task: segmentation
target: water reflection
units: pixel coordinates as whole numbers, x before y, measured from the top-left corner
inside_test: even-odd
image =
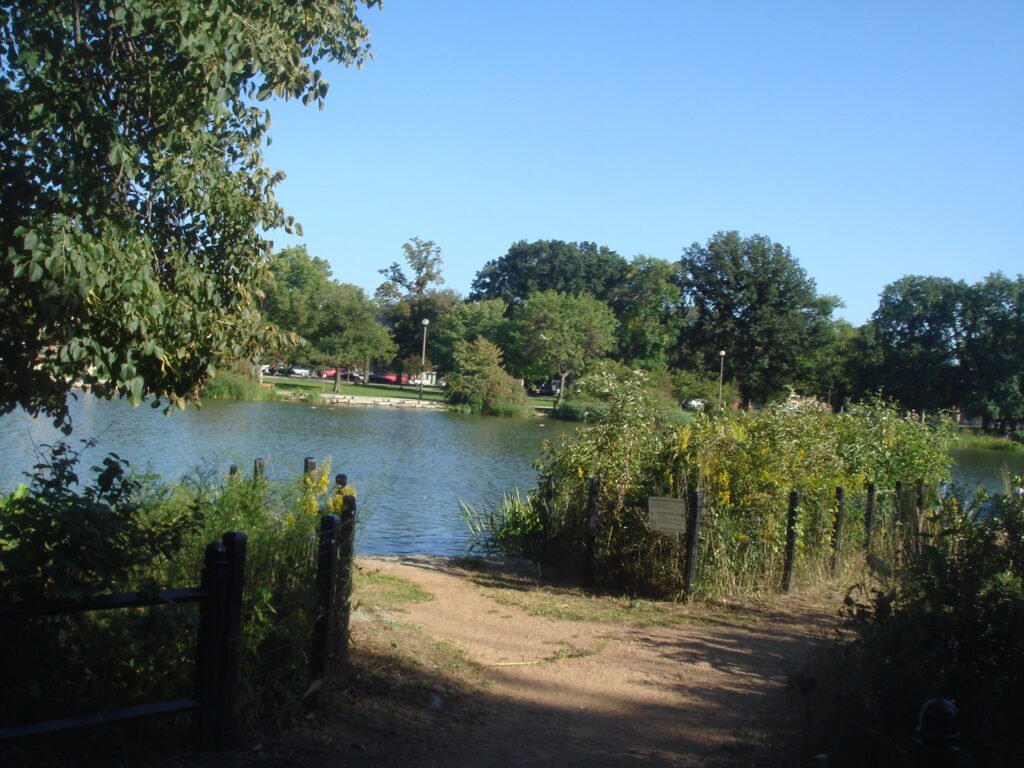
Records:
[[[537,480],[532,464],[541,454],[543,441],[574,429],[563,422],[477,417],[439,412],[312,406],[296,403],[206,402],[201,410],[191,409],[165,416],[158,410],[83,397],[72,406],[76,439],[93,436],[100,442],[84,458],[92,463],[111,451],[131,460],[133,468],[176,480],[198,467],[224,474],[233,462],[249,473],[256,457],[265,459],[267,475],[274,480],[298,477],[305,456],[332,461],[333,473],[344,472],[358,491],[361,510],[367,513],[356,543],[363,554],[462,554],[469,539],[459,508],[460,498],[481,509],[496,506],[506,491],[532,488]],[[5,438],[0,444],[0,489],[9,493],[35,461],[36,448],[61,438],[48,422],[16,413],[0,418]]]

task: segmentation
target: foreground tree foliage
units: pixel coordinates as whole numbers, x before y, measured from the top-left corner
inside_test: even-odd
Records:
[[[302,4],[273,0],[239,4],[222,0],[173,3],[40,0],[0,5],[0,230],[0,413],[21,406],[67,426],[66,394],[77,380],[102,396],[127,396],[135,403],[150,395],[182,405],[194,395],[219,359],[253,356],[273,339],[255,308],[270,256],[263,229],[293,226],[273,197],[280,176],[265,167],[262,152],[270,115],[255,104],[272,96],[322,103],[328,86],[315,64],[324,60],[359,66],[368,55],[367,30],[356,14],[356,0],[313,0]]]

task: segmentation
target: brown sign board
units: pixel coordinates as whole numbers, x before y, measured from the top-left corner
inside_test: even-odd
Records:
[[[672,534],[685,534],[687,530],[687,518],[686,505],[684,499],[661,497],[648,497],[649,526],[651,530]]]

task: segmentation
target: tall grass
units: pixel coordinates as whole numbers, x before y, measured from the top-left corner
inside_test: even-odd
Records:
[[[240,373],[225,370],[217,372],[215,376],[208,380],[202,391],[202,396],[207,398],[254,401],[267,401],[281,399],[272,387],[264,387],[255,379]]]
[[[198,584],[205,545],[231,530],[245,531],[249,540],[243,611],[245,627],[240,702],[243,724],[289,719],[308,687],[306,668],[315,612],[315,566],[319,517],[340,510],[341,495],[328,490],[329,462],[297,482],[272,483],[264,479],[222,478],[197,472],[179,485],[126,476],[122,464],[109,458],[80,492],[63,483],[68,472],[75,473],[77,455],[69,459],[38,469],[32,485],[0,500],[0,602],[47,597],[84,597],[96,592],[147,591]],[[197,616],[194,606],[75,614],[0,627],[0,669],[6,692],[0,704],[0,727],[192,694]]]
[[[913,763],[913,734],[919,709],[926,700],[937,697],[949,699],[958,707],[964,766],[1017,765],[1024,754],[1024,737],[1019,727],[1024,711],[1019,685],[1024,674],[1024,499],[1017,493],[972,500],[946,498],[932,530],[921,534],[914,547],[904,550],[902,564],[875,558],[871,572],[849,591],[844,632],[820,647],[804,679],[802,708],[806,733],[805,756],[825,754],[829,765],[839,768],[868,765],[895,768]]]
[[[593,554],[598,579],[609,585],[639,592],[678,593],[682,579],[682,553],[679,539],[650,531],[647,521],[646,502],[651,495],[687,498],[692,490],[702,493],[704,512],[697,592],[705,595],[777,589],[782,577],[789,491],[797,488],[802,494],[799,508],[797,582],[817,580],[830,571],[837,487],[846,489],[844,556],[853,558],[864,542],[864,485],[871,480],[879,487],[876,547],[895,547],[911,532],[917,512],[912,498],[917,480],[927,482],[929,505],[949,472],[948,446],[951,427],[944,422],[929,426],[902,416],[891,406],[881,402],[852,407],[838,416],[812,408],[772,409],[754,414],[701,415],[689,425],[666,425],[639,383],[608,378],[605,391],[606,415],[572,439],[552,448],[538,465],[544,486],[530,495],[528,506],[506,504],[504,516],[516,530],[496,529],[493,537],[502,547],[567,565],[580,564],[587,555],[587,477],[599,477],[602,483]],[[905,497],[897,500],[893,494],[897,479],[906,485]],[[523,525],[527,511],[533,522]]]

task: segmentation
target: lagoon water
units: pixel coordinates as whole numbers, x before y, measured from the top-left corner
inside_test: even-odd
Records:
[[[194,470],[224,475],[234,463],[250,474],[255,458],[264,458],[268,477],[288,480],[300,476],[305,456],[332,463],[332,475],[343,471],[358,491],[361,521],[356,547],[361,554],[464,554],[470,538],[460,511],[460,499],[483,511],[497,508],[505,492],[528,491],[537,484],[533,462],[542,455],[544,442],[572,433],[576,425],[551,420],[480,417],[434,411],[374,408],[312,406],[305,403],[206,401],[201,409],[192,408],[165,416],[162,411],[79,395],[72,408],[75,431],[71,441],[95,437],[97,446],[86,453],[80,469],[86,469],[111,451],[124,457],[138,471],[158,473],[164,480],[175,481]],[[47,420],[14,413],[0,418],[0,492],[10,492],[31,468],[41,447],[62,438]],[[1024,454],[979,450],[955,450],[954,479],[963,486],[1001,490],[1003,472],[1024,475]]]
[[[79,470],[85,470],[111,451],[130,461],[133,470],[158,473],[164,480],[174,481],[195,470],[225,475],[232,463],[251,474],[255,458],[265,459],[268,478],[291,479],[300,477],[305,457],[331,461],[332,475],[343,472],[357,489],[362,522],[357,528],[357,550],[362,554],[464,554],[470,538],[458,504],[462,500],[482,511],[497,508],[505,492],[530,490],[537,484],[533,462],[542,455],[543,443],[573,431],[574,425],[553,420],[482,417],[428,410],[313,406],[304,403],[205,401],[201,409],[191,408],[166,415],[145,405],[133,408],[123,401],[107,402],[82,394],[72,406],[74,432],[69,442],[95,437],[98,446],[84,454]],[[10,493],[36,461],[40,447],[62,438],[47,420],[18,412],[0,417],[0,492]]]

